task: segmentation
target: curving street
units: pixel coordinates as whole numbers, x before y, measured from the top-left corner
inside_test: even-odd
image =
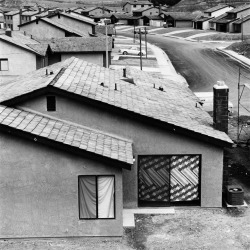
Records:
[[[219,80],[225,81],[229,88],[229,98],[235,107],[237,107],[238,99],[238,90],[239,68],[241,66],[241,71],[245,76],[242,75],[241,79],[241,83],[250,83],[250,70],[231,58],[221,53],[216,50],[217,47],[225,47],[229,45],[229,43],[204,43],[194,42],[162,36],[163,35],[148,35],[148,42],[158,46],[166,52],[175,68],[181,75],[185,77],[192,91],[197,92],[208,92],[213,90],[213,85]],[[242,97],[242,104],[250,108],[250,90],[245,90]],[[120,35],[131,37],[133,37],[132,33],[120,33]]]

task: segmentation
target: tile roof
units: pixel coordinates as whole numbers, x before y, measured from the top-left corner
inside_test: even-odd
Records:
[[[228,13],[237,13],[245,10],[250,8],[250,4],[244,4],[246,5],[242,5],[227,12]]]
[[[68,17],[75,20],[90,24],[90,25],[95,26],[96,24],[96,23],[88,18],[84,17],[82,17],[70,14],[64,12],[59,14],[62,16],[67,17]],[[54,13],[56,14],[53,14],[50,16],[48,18],[58,15],[58,13]]]
[[[20,13],[20,10],[15,10],[11,11],[4,14],[10,16],[16,15]]]
[[[148,7],[143,7],[132,11],[135,12],[141,12],[154,8],[155,8],[157,7],[152,7],[154,6],[150,7],[146,6]],[[157,8],[157,9],[158,9],[159,8]]]
[[[39,11],[28,11],[23,13],[22,12],[22,16],[33,16],[37,14],[40,14]]]
[[[157,15],[143,15],[146,17],[150,19],[151,20],[163,20],[163,18],[161,16]]]
[[[41,55],[45,56],[47,52],[48,48],[48,44],[42,44],[38,43],[40,44],[27,44],[27,46],[31,48],[31,49],[35,51]]]
[[[44,55],[39,52],[40,51],[35,50],[32,48],[28,46],[22,42],[21,41],[21,40],[14,37],[10,37],[4,34],[1,34],[0,36],[0,40],[5,41],[5,42],[10,43],[20,48],[25,49],[25,50],[38,55],[42,56]],[[32,40],[31,42],[33,42]]]
[[[115,160],[131,165],[133,164],[132,142],[128,140],[111,135],[76,124],[50,117],[44,115],[15,108],[12,108],[0,105],[0,126],[4,125],[14,129],[28,133],[32,135],[41,137],[49,140],[58,142],[76,148]]]
[[[106,30],[104,29],[106,29],[105,25],[97,25],[95,28],[96,33],[106,34]],[[114,33],[114,26],[112,25],[107,25],[107,34],[109,35],[113,35]]]
[[[81,52],[106,51],[106,37],[90,37],[86,38],[78,37],[66,37],[68,38],[51,39],[53,40],[41,41],[41,42],[44,47],[46,47],[46,44],[50,46],[52,52]],[[111,51],[112,49],[112,41],[110,37],[109,40],[109,45],[108,50]],[[33,49],[37,46],[32,46]]]
[[[250,15],[249,15],[247,16],[246,16],[242,18],[240,18],[234,22],[232,23],[235,24],[241,24],[249,20],[250,20]]]
[[[40,21],[47,23],[53,26],[68,32],[73,33],[82,37],[87,37],[88,35],[78,30],[66,25],[50,19],[46,17],[44,18],[38,19],[38,23],[38,25]],[[21,27],[26,25],[30,25],[28,24],[33,23],[37,21],[37,20],[32,20],[34,21],[27,22],[23,24],[19,25]]]
[[[214,12],[220,10],[224,8],[231,7],[228,5],[217,5],[217,6],[210,8],[204,11],[204,13],[209,13]]]
[[[122,80],[119,72],[101,67],[76,58],[71,58],[63,62],[52,65],[54,68],[54,73],[55,77],[45,76],[45,68],[39,70],[20,79],[0,87],[0,92],[3,93],[0,97],[0,103],[47,86],[52,86],[56,89],[59,89],[95,101],[107,104],[138,116],[143,117],[167,124],[186,131],[192,136],[202,135],[201,137],[207,140],[211,139],[226,143],[233,143],[226,134],[213,128],[213,122],[211,116],[200,107],[197,107],[198,99],[188,87],[185,88],[171,81],[166,85],[166,80],[160,80],[152,78],[138,77],[135,85]],[[166,86],[166,91],[161,91],[157,88],[161,86]],[[152,85],[155,84],[155,89]]]

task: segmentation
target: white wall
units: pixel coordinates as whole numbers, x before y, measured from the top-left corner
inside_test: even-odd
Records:
[[[22,75],[32,71],[36,70],[36,55],[23,49],[19,48],[8,43],[4,42],[0,40],[0,58],[8,58],[9,71],[0,71],[0,76],[18,75]]]

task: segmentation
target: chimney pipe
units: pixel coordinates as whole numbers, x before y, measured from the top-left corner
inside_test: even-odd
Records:
[[[123,77],[126,77],[126,68],[123,68]]]
[[[229,89],[227,85],[226,85],[224,81],[217,81],[217,84],[214,85],[213,90],[214,95],[213,108],[213,117],[214,127],[217,129],[226,133],[228,133],[228,103]]]
[[[5,35],[11,37],[12,37],[12,32],[10,28],[7,28],[5,32]]]

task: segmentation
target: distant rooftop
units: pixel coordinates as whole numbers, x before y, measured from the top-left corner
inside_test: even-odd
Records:
[[[205,13],[211,13],[225,8],[230,7],[229,5],[225,5],[221,4],[223,5],[218,5],[214,7],[208,9],[203,12]]]
[[[246,5],[242,5],[227,12],[228,13],[236,13],[246,10],[250,8],[250,4],[244,4]]]

